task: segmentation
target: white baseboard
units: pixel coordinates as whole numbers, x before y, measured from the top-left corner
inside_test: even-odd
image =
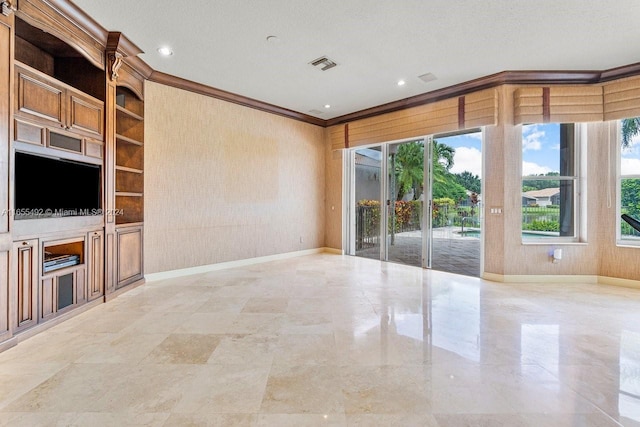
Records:
[[[625,287],[636,289],[640,289],[640,280],[635,280],[593,275],[503,275],[486,272],[482,274],[482,279],[496,282],[517,284],[520,283],[568,283],[591,284],[598,284]]]
[[[616,286],[631,288],[636,289],[640,289],[640,281],[636,280],[617,278],[610,277],[604,276],[598,276],[598,283],[600,284]]]
[[[327,253],[339,255],[344,255],[344,251],[340,249],[325,247],[323,249],[324,254],[325,253]]]
[[[513,284],[522,283],[578,283],[595,284],[599,283],[598,276],[592,275],[503,275],[485,272],[481,276],[482,279],[492,281],[506,283],[515,283]]]
[[[329,253],[342,255],[342,251],[337,249],[323,247],[318,248],[265,256],[212,264],[181,269],[167,271],[155,273],[145,274],[145,281],[148,282],[191,275],[204,273],[226,269],[246,266],[273,261],[280,260],[321,253]]]

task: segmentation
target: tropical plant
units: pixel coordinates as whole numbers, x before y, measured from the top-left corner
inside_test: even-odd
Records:
[[[621,144],[622,148],[626,148],[630,146],[631,141],[635,136],[640,134],[640,117],[634,117],[636,118],[622,119],[622,133]]]
[[[414,190],[414,199],[417,199],[422,188],[424,172],[424,145],[422,141],[415,141],[417,142],[406,143],[399,146],[395,158],[395,168],[396,186],[397,190],[396,195],[396,200],[400,200],[408,192],[412,189]]]
[[[457,182],[467,190],[477,193],[481,193],[481,181],[479,177],[468,171],[463,171],[465,172],[455,174]]]

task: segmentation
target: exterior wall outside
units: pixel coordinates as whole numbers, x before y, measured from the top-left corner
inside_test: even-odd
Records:
[[[316,248],[325,246],[325,158],[330,152],[326,149],[324,128],[155,83],[145,82],[145,212],[144,259],[146,273],[152,273]]]
[[[364,165],[355,165],[355,180],[356,184],[355,198],[356,202],[363,200],[380,200],[380,167],[376,167]]]

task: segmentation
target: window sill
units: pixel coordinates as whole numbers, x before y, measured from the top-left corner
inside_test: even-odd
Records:
[[[627,242],[617,241],[616,243],[616,247],[627,248],[632,248],[639,249],[640,247],[640,242],[637,243],[633,242]]]
[[[541,242],[533,241],[523,241],[521,242],[523,246],[547,246],[551,245],[558,246],[562,245],[563,246],[588,246],[588,242],[574,242],[570,241],[552,240],[547,240],[545,241],[539,241]]]

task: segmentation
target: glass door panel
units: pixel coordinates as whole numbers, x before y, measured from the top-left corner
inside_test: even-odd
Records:
[[[428,251],[429,255],[427,266],[435,270],[478,277],[480,273],[481,234],[482,214],[481,178],[482,157],[481,150],[482,132],[433,137],[431,145],[431,196],[430,217],[431,225]]]
[[[386,203],[388,225],[386,229],[386,255],[385,260],[419,267],[423,267],[423,234],[424,184],[425,145],[423,140],[389,144],[387,152],[388,171]]]
[[[352,164],[353,168],[354,209],[355,219],[352,252],[357,256],[375,259],[381,259],[381,210],[380,206],[382,174],[382,147],[374,147],[355,150]]]

